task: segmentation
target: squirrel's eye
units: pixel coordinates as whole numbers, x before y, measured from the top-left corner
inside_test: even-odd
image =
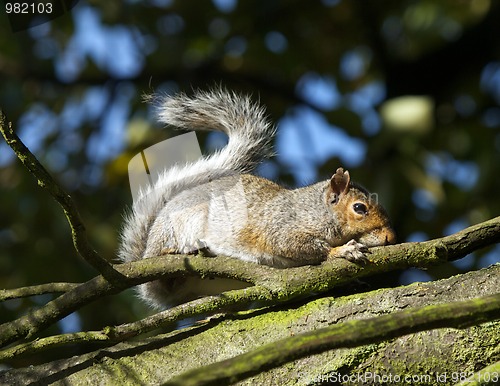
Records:
[[[366,215],[368,212],[366,205],[362,203],[356,203],[354,204],[353,205],[353,210],[358,214],[362,215]]]

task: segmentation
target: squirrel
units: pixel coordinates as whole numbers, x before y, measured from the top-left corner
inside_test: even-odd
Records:
[[[287,189],[267,179],[251,174],[257,164],[271,155],[271,139],[276,129],[267,121],[264,108],[252,102],[248,96],[241,96],[223,89],[197,91],[192,98],[182,93],[172,96],[150,96],[157,105],[159,119],[162,123],[182,129],[221,131],[229,136],[228,144],[221,150],[187,165],[176,165],[161,173],[155,183],[142,191],[125,220],[119,252],[120,260],[126,262],[167,254],[190,254],[202,251],[211,255],[223,255],[254,263],[283,268],[320,263],[329,258],[343,258],[355,263],[364,262],[369,247],[395,243],[395,235],[385,210],[364,188],[352,182],[348,171],[338,168],[330,179],[297,189]],[[229,279],[207,280],[195,277],[169,278],[139,285],[139,296],[156,308],[164,308],[229,288],[239,288],[249,285]]]

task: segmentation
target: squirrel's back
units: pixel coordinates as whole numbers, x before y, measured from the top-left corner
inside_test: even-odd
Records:
[[[205,92],[199,91],[191,97],[181,93],[173,96],[156,96],[149,98],[156,105],[160,122],[178,128],[190,130],[206,130],[223,132],[229,136],[229,142],[224,148],[191,164],[175,166],[162,172],[154,184],[141,191],[125,221],[119,253],[121,261],[134,261],[143,258],[153,223],[165,204],[182,191],[235,173],[240,174],[252,171],[259,162],[270,155],[270,143],[274,133],[274,129],[265,118],[265,112],[263,108],[251,102],[249,97],[239,95],[219,89]]]

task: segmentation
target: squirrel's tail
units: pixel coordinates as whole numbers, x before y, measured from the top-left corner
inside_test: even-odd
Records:
[[[160,121],[171,126],[189,130],[208,130],[225,132],[229,138],[228,144],[222,149],[207,157],[186,165],[177,165],[163,172],[154,184],[141,191],[138,198],[134,203],[131,213],[126,217],[119,254],[122,261],[138,260],[144,257],[150,229],[165,203],[181,191],[227,175],[252,171],[258,162],[270,155],[270,144],[275,130],[265,118],[265,112],[263,108],[251,102],[250,98],[219,89],[208,92],[199,91],[192,98],[182,94],[171,96],[151,98],[158,107]]]
[[[249,97],[237,95],[219,88],[209,92],[199,91],[192,97],[181,94],[159,98],[157,103],[159,108],[159,120],[164,123],[179,128],[190,130],[202,130],[219,131],[228,135],[230,141],[225,148],[204,160],[209,160],[211,168],[230,170],[240,172],[249,172],[269,154],[269,149],[274,130],[265,117],[265,109],[252,102]]]

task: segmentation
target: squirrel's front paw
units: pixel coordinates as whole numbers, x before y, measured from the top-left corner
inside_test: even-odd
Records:
[[[366,263],[367,259],[366,254],[370,253],[368,247],[354,240],[350,240],[349,242],[341,246],[337,247],[331,249],[328,255],[328,258],[343,258],[355,263]]]

